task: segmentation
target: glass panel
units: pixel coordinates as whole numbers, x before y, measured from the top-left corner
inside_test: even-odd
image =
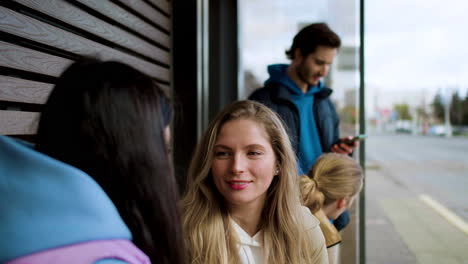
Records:
[[[358,130],[358,122],[359,60],[359,6],[357,1],[340,0],[328,1],[324,0],[316,1],[297,0],[293,1],[275,0],[239,0],[240,56],[241,79],[239,91],[240,99],[245,99],[256,89],[262,86],[269,77],[267,66],[271,64],[283,63],[288,64],[290,63],[284,52],[291,47],[293,37],[302,27],[315,22],[327,22],[331,29],[335,31],[342,39],[342,46],[332,65],[329,73],[325,80],[325,85],[334,89],[331,99],[335,105],[341,120],[340,132],[342,136],[355,135]],[[343,263],[356,263],[357,255],[356,251],[357,245],[357,210],[351,209],[351,223],[343,233],[344,242],[341,249]]]
[[[467,96],[468,78],[468,55],[466,31],[466,13],[468,2],[455,0],[441,1],[397,1],[372,0],[366,2],[366,90],[369,138],[366,145],[367,171],[367,191],[366,195],[367,221],[367,263],[466,263],[468,256],[468,191],[468,100]]]
[[[358,98],[359,68],[358,60],[359,56],[359,34],[358,17],[359,7],[357,2],[344,0],[332,1],[288,1],[276,0],[272,1],[264,0],[239,0],[240,39],[241,69],[243,76],[239,93],[241,99],[245,99],[256,89],[262,86],[264,81],[268,79],[267,66],[276,63],[290,63],[284,52],[291,47],[293,36],[306,25],[316,22],[326,22],[342,38],[342,46],[328,76],[325,80],[325,84],[334,89],[332,98],[341,117],[341,130],[343,135],[354,135],[356,131],[356,122],[358,118],[357,102]]]

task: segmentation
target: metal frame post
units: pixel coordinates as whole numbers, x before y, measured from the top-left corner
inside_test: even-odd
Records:
[[[365,103],[365,5],[365,0],[360,0],[360,5],[359,36],[360,40],[359,65],[360,84],[359,93],[359,121],[360,123],[359,134],[366,134]],[[366,191],[366,177],[364,177],[363,187],[360,194],[359,205],[359,258],[361,264],[366,264],[366,206],[365,208],[366,201],[365,197]],[[365,141],[362,141],[359,150],[359,160],[362,167],[364,175],[366,175],[365,166],[365,149],[366,145]]]

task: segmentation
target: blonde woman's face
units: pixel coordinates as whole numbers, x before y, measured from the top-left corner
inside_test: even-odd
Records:
[[[251,120],[241,119],[226,122],[220,130],[215,144],[211,169],[215,184],[219,192],[223,195],[229,206],[247,206],[251,209],[262,209],[266,197],[267,191],[273,179],[275,172],[275,155],[264,128]]]

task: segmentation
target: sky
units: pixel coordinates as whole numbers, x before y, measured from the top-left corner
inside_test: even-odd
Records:
[[[468,1],[460,0],[394,0],[390,1],[380,0],[373,0],[366,3],[366,40],[365,44],[366,52],[366,82],[387,89],[408,90],[417,90],[424,89],[433,91],[439,89],[451,89],[458,87],[465,93],[468,86],[468,43],[466,10],[468,10]]]
[[[377,94],[386,95],[389,100],[397,101],[403,98],[423,96],[427,102],[439,89],[443,91],[460,89],[462,95],[466,95],[468,86],[468,36],[467,32],[468,20],[465,14],[468,9],[468,0],[366,0],[365,44],[366,88],[373,91]],[[282,0],[240,0],[242,63],[244,70],[251,70],[262,83],[267,78],[266,65],[274,63],[288,63],[284,53],[298,29],[298,24],[319,21],[327,21],[333,24],[337,21],[348,27],[352,23],[354,11],[348,6],[351,1],[347,0],[307,0],[286,1]]]

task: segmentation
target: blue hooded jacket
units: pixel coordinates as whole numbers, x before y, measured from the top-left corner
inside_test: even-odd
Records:
[[[83,172],[75,168],[36,151],[28,144],[0,135],[0,263],[33,253],[62,246],[94,240],[113,239],[131,239],[130,231],[121,218],[115,206],[102,189],[93,179]],[[126,263],[118,260],[103,260],[96,263]]]
[[[332,91],[329,87],[322,86],[314,95],[312,106],[308,105],[306,109],[299,110],[294,100],[295,95],[288,82],[281,78],[271,77],[265,84],[265,86],[254,91],[249,97],[249,99],[263,103],[277,113],[282,119],[288,131],[292,145],[299,159],[303,150],[302,144],[308,145],[309,143],[304,144],[302,134],[308,132],[303,132],[302,121],[300,115],[300,111],[310,111],[314,117],[322,152],[330,152],[332,146],[339,142],[339,118],[334,105],[330,99]],[[349,223],[349,212],[345,211],[339,218],[334,221],[335,226],[339,231]],[[270,74],[276,68],[280,69],[289,65],[270,65],[269,70]],[[301,169],[303,173],[307,172],[313,164],[309,164],[308,168],[302,164],[303,169]]]
[[[322,153],[322,149],[314,114],[311,110],[314,104],[315,94],[319,92],[323,86],[322,82],[315,86],[309,87],[308,91],[305,93],[288,77],[286,72],[288,67],[286,64],[276,64],[268,66],[268,70],[270,77],[265,83],[265,87],[270,83],[279,83],[288,89],[291,95],[291,100],[297,108],[299,116],[300,124],[299,142],[302,142],[298,147],[297,156],[298,154],[298,167],[299,174],[307,173],[311,166]]]
[[[329,97],[332,92],[331,89],[322,85],[316,89],[310,89],[313,96],[313,101],[299,110],[295,102],[295,92],[291,84],[294,82],[288,78],[285,71],[288,65],[280,65],[270,65],[269,70],[271,78],[265,82],[265,86],[253,92],[249,97],[250,100],[261,102],[276,112],[282,119],[290,136],[292,145],[299,159],[301,158],[301,152],[311,144],[304,140],[302,136],[309,136],[309,140],[319,142],[321,149],[320,154],[324,152],[329,152],[332,145],[339,141],[339,119],[334,106]],[[313,119],[308,116],[306,121],[308,128],[303,128],[303,126],[300,114],[301,110],[307,117],[307,111],[309,116],[313,114]],[[307,173],[313,163],[307,165],[304,163],[300,166],[303,173]],[[318,140],[315,135],[305,134],[311,132],[311,127],[315,127],[318,136]],[[314,145],[314,150],[317,151],[317,145]],[[294,87],[298,88],[294,83]]]

